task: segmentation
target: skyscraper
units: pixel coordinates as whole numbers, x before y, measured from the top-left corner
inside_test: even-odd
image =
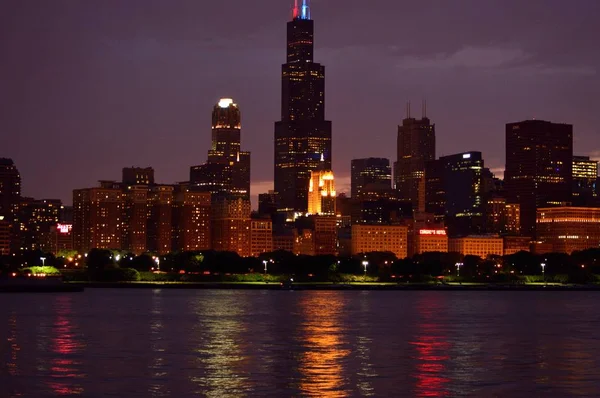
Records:
[[[311,177],[309,182],[308,203],[308,213],[312,214],[331,215],[336,215],[336,194],[334,182],[334,176],[332,170],[315,170],[311,172]]]
[[[2,217],[4,226],[8,228],[10,232],[9,236],[10,240],[11,250],[15,251],[19,249],[19,235],[18,224],[15,220],[21,198],[21,178],[19,172],[12,159],[4,158],[0,158],[0,217]]]
[[[214,106],[212,114],[212,127],[211,148],[208,152],[208,161],[202,165],[190,167],[190,182],[194,189],[215,194],[222,194],[249,199],[250,195],[250,152],[241,151],[241,113],[238,106],[229,98],[223,98]]]
[[[423,186],[423,180],[426,162],[435,159],[436,154],[435,127],[426,116],[425,106],[423,106],[423,116],[420,120],[410,117],[410,105],[407,106],[407,118],[403,120],[402,125],[398,126],[397,145],[397,160],[394,165],[394,184],[400,195],[400,199],[406,201],[411,202],[414,210],[424,210],[419,208],[419,185]]]
[[[566,202],[571,202],[572,195],[573,135],[573,126],[566,124],[558,124],[540,120],[529,120],[506,125],[506,149],[505,190],[507,201],[511,203],[516,203],[520,204],[521,228],[521,233],[527,236],[535,237],[536,221],[536,208],[558,206]]]
[[[314,24],[310,17],[310,10],[306,0],[302,0],[302,6],[295,0],[291,21],[287,25],[287,63],[282,65],[282,86],[281,121],[275,122],[274,175],[274,187],[279,196],[279,211],[287,211],[306,212],[308,203],[308,190],[311,171],[319,168],[321,156],[325,159],[324,169],[331,170],[332,155],[331,142],[331,122],[325,120],[325,67],[313,61],[314,39]]]
[[[599,198],[598,179],[598,161],[590,160],[589,156],[573,156],[573,204],[576,206],[595,206],[600,202]]]
[[[366,158],[362,159],[353,159],[351,162],[351,197],[355,199],[359,199],[365,191],[383,191],[391,189],[391,169],[389,159],[383,158]]]

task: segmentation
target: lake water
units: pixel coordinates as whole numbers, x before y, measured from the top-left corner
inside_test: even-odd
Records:
[[[468,396],[483,397],[600,396],[600,292],[574,292],[312,291],[140,290],[89,289],[80,294],[0,294],[0,397],[45,397],[75,395],[86,397],[191,397],[298,396],[321,397],[369,396],[409,397]]]

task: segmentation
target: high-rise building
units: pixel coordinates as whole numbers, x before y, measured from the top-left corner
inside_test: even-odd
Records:
[[[123,184],[128,185],[148,185],[146,186],[154,185],[154,169],[151,167],[142,168],[140,167],[132,167],[128,168],[122,168],[122,180]]]
[[[148,194],[148,213],[147,236],[147,251],[154,252],[163,255],[172,251],[172,216],[174,191],[174,187],[169,185],[156,185],[151,188]]]
[[[21,196],[21,178],[19,172],[12,159],[4,158],[0,158],[0,216],[4,217],[4,221],[8,223],[10,232],[11,251],[17,251],[19,248],[19,233],[18,224],[15,219]]]
[[[462,236],[482,233],[485,225],[485,211],[486,203],[482,177],[484,168],[484,163],[480,152],[467,152],[458,154],[441,157],[438,160],[427,162],[425,181],[426,185],[425,194],[426,210],[436,216],[440,222],[442,213],[450,236]]]
[[[0,255],[5,256],[9,255],[10,251],[11,244],[10,223],[6,220],[4,215],[0,215]]]
[[[273,221],[269,218],[252,217],[250,225],[250,256],[257,257],[262,254],[273,252]]]
[[[211,194],[208,192],[194,192],[185,184],[175,186],[172,214],[172,222],[173,236],[172,249],[175,251],[194,251],[211,249]]]
[[[536,208],[558,206],[572,201],[573,135],[573,126],[568,124],[558,124],[540,120],[528,120],[506,125],[506,162],[504,186],[507,199],[509,203],[516,203],[520,204],[521,220],[521,233],[526,236],[535,237],[536,221]]]
[[[238,198],[230,198],[223,196],[212,201],[212,215],[211,219],[212,227],[212,246],[215,251],[222,251],[234,252],[243,257],[247,257],[251,255],[251,205],[249,200]]]
[[[313,60],[314,44],[314,24],[310,17],[310,10],[307,0],[303,0],[301,7],[296,0],[292,15],[292,20],[287,23],[287,62],[282,65],[282,86],[281,121],[275,122],[274,173],[274,187],[279,196],[279,211],[306,213],[308,205],[308,190],[311,171],[319,169],[322,155],[325,163],[324,169],[331,170],[332,161],[331,122],[325,119],[325,67]]]
[[[148,204],[148,185],[132,185],[123,187],[122,195],[123,199],[122,226],[122,231],[123,235],[122,242],[122,249],[133,253],[139,255],[147,251]]]
[[[314,170],[310,172],[311,177],[309,181],[308,198],[308,213],[311,214],[332,215],[336,215],[336,193],[334,183],[334,176],[332,170]]]
[[[60,200],[36,200],[32,198],[22,198],[18,208],[15,221],[19,231],[18,238],[17,236],[19,249],[23,251],[38,250],[43,250],[47,248],[46,243],[52,227],[59,221],[59,215],[62,205]]]
[[[192,166],[190,170],[190,182],[194,189],[217,194],[226,194],[232,197],[240,197],[248,200],[250,196],[250,152],[241,151],[241,113],[238,106],[229,98],[223,98],[214,106],[212,114],[212,129],[211,148],[208,152],[207,162],[198,166]]]
[[[574,156],[572,169],[573,177],[573,204],[577,206],[585,206],[596,205],[600,202],[599,198],[600,194],[600,190],[598,184],[598,161],[592,160],[586,156]]]
[[[415,211],[424,211],[419,207],[420,201],[420,192],[419,188],[423,183],[426,162],[434,160],[436,156],[435,124],[431,124],[430,119],[426,117],[424,108],[422,119],[415,119],[410,116],[410,104],[408,107],[407,118],[403,120],[402,125],[398,126],[397,147],[397,160],[394,164],[394,186],[399,192],[401,200],[411,202]]]
[[[101,186],[96,188],[77,189],[73,191],[73,237],[74,249],[80,252],[87,252],[92,248],[105,249],[121,249],[122,235],[122,218],[123,198],[120,186],[113,182],[101,182]]]
[[[365,192],[371,192],[386,191],[391,189],[391,169],[389,159],[383,158],[365,158],[361,159],[355,159],[351,161],[351,197],[360,199]]]

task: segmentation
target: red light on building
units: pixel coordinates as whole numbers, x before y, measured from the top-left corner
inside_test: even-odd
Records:
[[[59,223],[58,225],[57,223],[57,231],[62,234],[68,234],[71,232],[73,224],[63,224]]]
[[[446,230],[442,229],[423,229],[419,230],[419,232],[420,235],[437,235],[446,236]]]

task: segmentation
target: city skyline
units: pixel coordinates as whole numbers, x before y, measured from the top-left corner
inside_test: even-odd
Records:
[[[161,5],[140,16],[134,28],[125,26],[136,10],[108,5],[105,11],[92,4],[63,7],[45,4],[47,19],[36,19],[31,5],[14,4],[13,23],[2,23],[8,31],[0,49],[9,61],[0,68],[12,77],[0,95],[2,128],[9,133],[2,156],[13,158],[23,177],[23,195],[59,199],[70,204],[72,190],[102,179],[117,179],[123,166],[153,167],[161,184],[186,180],[190,165],[203,163],[209,145],[210,119],[207,110],[221,97],[234,97],[244,111],[244,148],[257,154],[252,165],[252,197],[256,208],[256,195],[272,188],[272,122],[278,119],[280,65],[285,56],[285,22],[291,20],[291,1],[270,1],[261,13],[240,2],[241,11],[246,10],[245,19],[235,17],[221,28],[205,18],[229,15],[224,5],[202,6],[204,13],[192,6],[186,16],[179,2],[170,7],[168,16],[178,16],[178,27],[161,18]],[[447,33],[446,37],[430,33],[389,41],[379,40],[405,23],[425,12],[427,5],[398,5],[383,0],[376,11],[358,2],[346,1],[347,8],[339,9],[338,2],[312,2],[312,17],[316,22],[315,61],[328,67],[326,120],[333,120],[334,168],[338,192],[349,192],[350,159],[381,156],[393,161],[397,127],[405,116],[404,107],[409,100],[415,105],[427,98],[428,115],[436,126],[438,156],[476,150],[482,152],[487,165],[495,172],[504,168],[504,124],[534,118],[574,125],[574,154],[599,157],[595,128],[599,123],[595,93],[598,55],[589,50],[595,28],[590,17],[599,6],[594,2],[582,2],[575,12],[560,2],[533,2],[514,8],[516,2],[468,7],[443,12],[445,4],[437,3],[443,17],[433,14],[430,23]],[[537,23],[554,29],[541,39],[527,17],[543,4],[544,13],[535,16]],[[199,68],[202,59],[209,50],[220,71]],[[470,37],[459,26],[465,19],[483,34]],[[190,64],[181,70],[167,56],[178,60],[192,58]],[[358,19],[371,28],[359,33],[351,25]],[[511,19],[511,34],[500,29],[508,14]],[[120,16],[109,27],[109,9]],[[571,25],[568,16],[578,15],[577,26]],[[393,72],[387,80],[375,75]],[[503,12],[502,18],[491,18],[498,10]],[[386,13],[401,18],[396,23]],[[107,53],[101,60],[98,51]],[[150,24],[158,18],[158,27]],[[52,51],[60,44],[62,51]]]

